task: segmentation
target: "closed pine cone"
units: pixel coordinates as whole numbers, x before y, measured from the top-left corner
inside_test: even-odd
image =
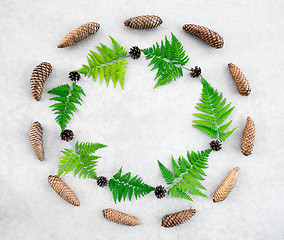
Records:
[[[41,124],[38,122],[34,122],[30,127],[29,134],[31,143],[34,151],[37,157],[40,161],[43,161],[44,159],[43,139],[43,136]]]
[[[228,175],[225,179],[221,185],[214,194],[213,197],[213,202],[217,203],[218,202],[225,200],[234,187],[237,181],[238,177],[238,172],[240,168],[239,167],[235,167]]]
[[[134,17],[127,19],[124,23],[125,26],[136,29],[152,29],[157,27],[161,25],[163,21],[162,20],[160,17],[153,15],[143,15],[145,16],[140,16]]]
[[[52,176],[50,175],[48,178],[49,185],[51,186],[58,195],[69,203],[75,206],[80,206],[80,203],[78,199],[72,190],[57,176],[56,175]]]
[[[191,218],[196,212],[196,210],[194,209],[189,209],[191,210],[186,210],[178,212],[171,214],[165,215],[162,220],[162,226],[165,227],[173,227],[181,224],[191,219]]]
[[[188,33],[189,33],[198,37],[211,46],[218,49],[218,48],[222,48],[224,44],[224,40],[222,36],[221,36],[217,33],[205,27],[193,24],[187,24],[183,26],[183,30]]]
[[[140,222],[138,218],[129,215],[112,209],[104,209],[103,211],[103,215],[107,220],[112,221],[118,224],[124,225],[133,226],[139,225]]]
[[[101,25],[95,22],[89,22],[77,28],[65,36],[61,42],[59,43],[58,48],[63,48],[68,47],[75,44],[84,39],[95,33],[99,30],[100,26]]]
[[[241,147],[242,153],[246,156],[251,155],[253,150],[255,138],[255,125],[251,117],[249,116],[248,115],[246,125],[244,131],[243,130],[242,143]]]
[[[52,70],[52,68],[51,64],[46,62],[43,62],[37,66],[33,71],[32,76],[30,82],[31,88],[31,92],[34,98],[38,101],[42,98],[41,97],[44,85],[46,80],[50,74]]]
[[[238,90],[240,94],[244,96],[248,96],[251,92],[251,88],[249,83],[247,79],[243,73],[238,67],[231,63],[229,63],[228,66],[231,74],[234,80]]]

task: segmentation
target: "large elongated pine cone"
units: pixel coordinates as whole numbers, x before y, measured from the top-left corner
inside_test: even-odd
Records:
[[[198,37],[211,46],[218,49],[218,48],[222,48],[224,44],[224,40],[222,36],[221,36],[217,33],[205,27],[193,24],[186,24],[183,26],[183,30],[188,33],[189,33]]]
[[[80,203],[78,199],[74,193],[58,176],[54,175],[55,176],[50,175],[48,178],[49,185],[51,186],[58,195],[69,203],[75,206],[80,206]]]
[[[231,74],[234,80],[238,90],[240,94],[244,96],[248,96],[251,92],[251,88],[249,83],[247,79],[243,73],[237,66],[232,63],[229,63],[228,66]]]
[[[77,28],[65,36],[61,42],[59,43],[58,48],[63,48],[68,47],[75,44],[84,39],[95,33],[99,30],[100,26],[101,25],[95,22],[89,22]]]
[[[246,125],[244,129],[242,137],[242,141],[241,150],[244,155],[247,156],[251,154],[253,150],[255,138],[255,125],[251,117],[249,116],[248,115]]]
[[[196,212],[196,210],[195,209],[191,209],[189,210],[185,210],[171,214],[165,215],[162,220],[162,226],[165,227],[173,227],[181,224],[189,220]]]
[[[37,157],[40,161],[43,161],[44,159],[43,139],[43,134],[41,124],[38,122],[34,122],[30,127],[29,134],[31,143],[34,151]]]
[[[240,168],[239,167],[235,167],[228,175],[225,179],[221,185],[214,194],[213,197],[213,202],[217,203],[218,202],[225,200],[234,187],[237,181],[238,177],[238,172]]]
[[[125,26],[136,29],[152,29],[157,27],[161,25],[163,21],[162,20],[160,17],[153,15],[143,15],[145,16],[140,16],[134,17],[127,19],[124,23]]]
[[[45,82],[52,70],[52,68],[51,64],[46,62],[43,62],[37,66],[33,71],[32,76],[30,82],[31,88],[31,92],[34,98],[38,101],[40,100]]]
[[[112,221],[118,224],[131,226],[135,226],[139,224],[140,223],[139,219],[133,216],[131,216],[127,214],[111,209],[104,209],[103,211],[103,215],[107,220]]]

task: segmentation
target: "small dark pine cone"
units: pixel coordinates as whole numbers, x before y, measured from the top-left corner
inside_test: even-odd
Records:
[[[81,77],[79,72],[77,71],[71,71],[69,74],[69,76],[70,80],[75,82],[79,81]]]
[[[97,184],[99,187],[103,187],[107,186],[108,182],[107,178],[103,176],[101,176],[97,178]]]
[[[221,142],[217,140],[213,140],[212,142],[211,140],[210,146],[213,151],[217,151],[221,150],[222,146]]]
[[[201,68],[197,66],[194,67],[196,68],[191,68],[191,74],[190,72],[191,77],[196,78],[194,77],[199,77],[201,74]]]
[[[165,188],[163,186],[159,185],[160,186],[157,186],[154,192],[157,198],[160,199],[164,197],[165,197],[165,193],[167,192]]]
[[[67,141],[68,143],[68,141],[73,139],[74,135],[73,131],[68,129],[65,129],[65,131],[64,129],[60,135],[61,139]]]
[[[132,46],[134,47],[130,48],[130,52],[129,53],[131,58],[136,59],[140,58],[141,54],[141,51],[138,46]]]

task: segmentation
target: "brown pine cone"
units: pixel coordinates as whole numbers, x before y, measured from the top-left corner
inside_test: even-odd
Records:
[[[247,79],[243,73],[238,67],[231,63],[229,63],[228,66],[231,74],[234,80],[238,90],[240,94],[244,96],[248,96],[251,92],[251,88],[249,83]]]
[[[80,206],[80,203],[78,199],[74,193],[58,176],[54,175],[53,177],[51,174],[48,178],[49,185],[50,185],[59,196],[69,203],[75,206]]]
[[[95,33],[99,30],[100,26],[101,25],[95,22],[89,22],[77,28],[65,36],[61,42],[59,43],[58,48],[63,48],[68,47],[75,44],[84,39]]]
[[[224,44],[224,39],[217,33],[205,27],[193,24],[187,24],[183,26],[183,30],[188,33],[189,33],[198,37],[211,46],[218,49],[218,48],[222,48]]]
[[[221,185],[214,194],[213,197],[213,202],[216,203],[225,200],[234,187],[236,183],[238,176],[238,172],[240,168],[239,167],[235,167],[229,174],[225,179]]]
[[[242,141],[241,150],[244,155],[247,156],[251,154],[252,154],[253,149],[254,145],[255,137],[255,125],[251,117],[249,116],[248,115],[246,125],[244,129],[242,137]]]
[[[112,209],[104,209],[103,211],[103,215],[107,220],[112,221],[118,224],[124,225],[133,226],[139,225],[140,222],[138,218],[129,215]]]
[[[178,212],[171,214],[165,215],[162,220],[162,226],[165,227],[173,227],[181,224],[191,219],[191,218],[196,212],[196,210],[194,209],[189,209],[191,210],[186,210]]]
[[[30,127],[29,134],[31,143],[34,151],[37,157],[40,161],[43,161],[44,159],[43,139],[43,136],[41,124],[38,122],[34,122]]]
[[[31,92],[34,98],[38,101],[42,98],[41,97],[44,85],[46,80],[50,74],[52,70],[52,68],[51,64],[46,62],[43,62],[37,66],[33,71],[32,76],[30,80],[31,90]]]
[[[153,15],[143,15],[145,16],[140,16],[134,17],[127,19],[124,23],[125,26],[136,29],[152,29],[157,27],[161,25],[163,21],[162,20],[160,17]]]

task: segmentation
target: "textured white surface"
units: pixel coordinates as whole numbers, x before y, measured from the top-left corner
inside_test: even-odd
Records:
[[[63,1],[1,0],[0,31],[1,72],[0,105],[1,109],[0,209],[0,240],[25,239],[169,239],[284,239],[284,209],[283,112],[283,16],[284,4],[282,0],[275,1],[261,0],[242,1],[198,0],[137,1],[131,0],[107,1],[75,0]],[[68,82],[68,73],[86,63],[87,52],[100,42],[110,45],[108,35],[114,36],[127,50],[134,44],[144,49],[172,32],[179,38],[190,58],[189,67],[201,66],[205,78],[228,98],[236,107],[231,117],[234,126],[239,127],[223,146],[222,151],[211,154],[205,184],[209,198],[194,197],[194,203],[168,197],[158,201],[153,194],[141,199],[115,205],[108,189],[99,189],[94,181],[75,178],[70,173],[63,178],[74,191],[82,203],[79,208],[71,206],[59,197],[48,185],[47,178],[49,174],[56,174],[61,150],[69,145],[59,139],[60,130],[49,107],[50,103],[47,91],[60,84]],[[138,60],[129,60],[124,91],[84,78],[79,82],[88,95],[68,126],[75,132],[75,139],[82,141],[98,141],[109,145],[98,153],[103,156],[98,168],[98,173],[110,177],[123,165],[124,170],[139,174],[148,183],[154,186],[164,183],[157,165],[157,158],[169,167],[171,156],[185,155],[187,150],[201,150],[208,147],[209,138],[191,126],[195,104],[200,96],[201,86],[199,80],[193,79],[185,71],[185,76],[170,84],[153,90],[155,73],[146,66],[149,62],[143,57]],[[184,23],[193,23],[209,27],[223,36],[225,40],[224,48],[219,50],[214,49],[181,30]],[[90,20],[102,24],[98,33],[70,48],[58,49],[57,45],[68,32]],[[53,71],[45,85],[41,101],[36,103],[31,94],[29,82],[32,71],[42,60],[52,63]],[[124,27],[123,22],[127,18],[145,14],[156,14],[165,21],[158,29],[147,31],[139,31]],[[227,174],[235,166],[240,166],[240,176],[235,188],[225,201],[217,204],[212,203],[212,196]],[[45,161],[40,163],[34,155],[28,136],[29,125],[36,120],[42,124],[44,133]],[[247,115],[251,115],[255,122],[257,131],[254,153],[245,158],[240,151],[241,137]],[[162,218],[165,214],[194,207],[197,212],[190,222],[172,229],[165,229],[160,226]],[[104,219],[101,212],[105,208],[112,208],[139,217],[141,225],[133,228],[117,225]],[[250,97],[240,96],[226,66],[229,62],[233,62],[243,70],[253,88]]]

